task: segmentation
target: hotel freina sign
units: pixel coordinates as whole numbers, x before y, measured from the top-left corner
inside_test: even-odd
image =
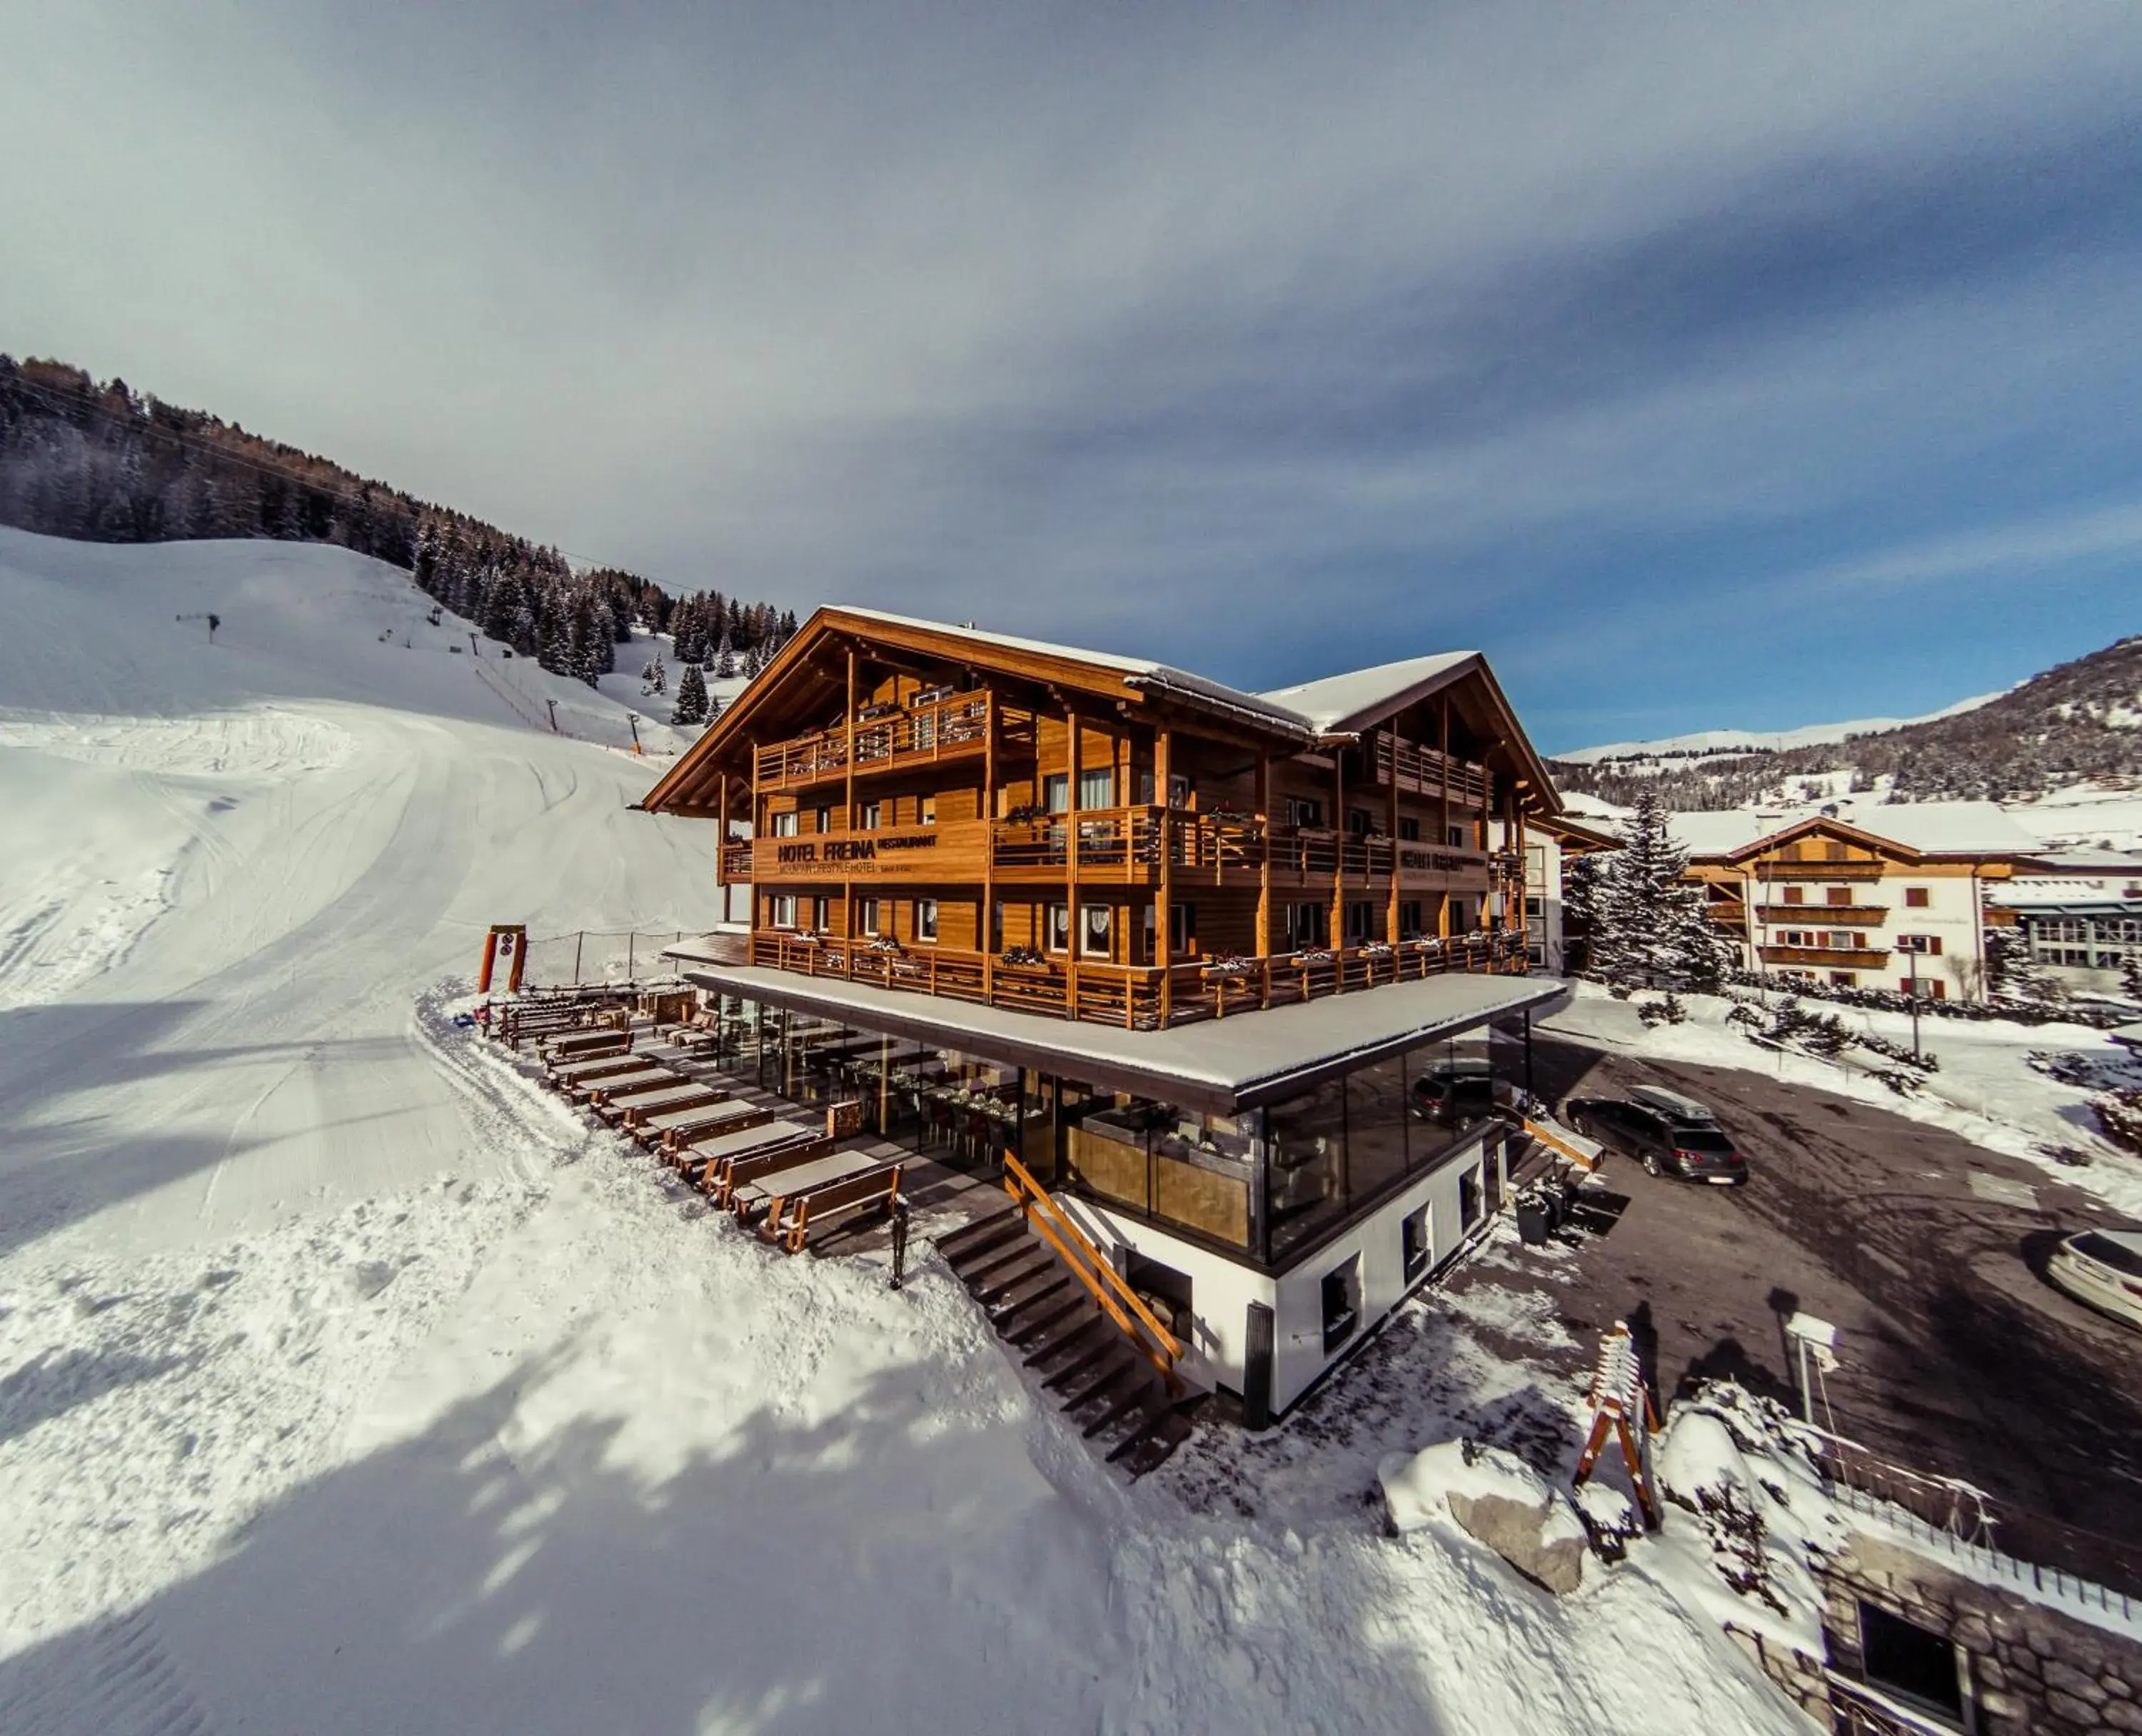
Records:
[[[772,882],[817,878],[852,879],[861,881],[937,879],[953,870],[947,857],[966,853],[964,848],[980,842],[961,835],[980,828],[954,826],[823,836],[774,837],[759,840],[755,846],[755,878]]]

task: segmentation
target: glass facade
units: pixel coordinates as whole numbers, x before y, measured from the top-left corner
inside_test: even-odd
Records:
[[[1212,1114],[744,999],[719,996],[715,1055],[725,1068],[804,1109],[853,1101],[865,1132],[954,1167],[991,1170],[1012,1152],[1042,1186],[1072,1189],[1117,1210],[1276,1265],[1448,1158],[1491,1107],[1493,1083],[1485,1054],[1437,1043],[1380,1059],[1271,1107],[1231,1116]],[[1499,1204],[1499,1168],[1466,1181],[1461,1215],[1467,1228]],[[1425,1211],[1407,1226],[1409,1275],[1429,1245]]]

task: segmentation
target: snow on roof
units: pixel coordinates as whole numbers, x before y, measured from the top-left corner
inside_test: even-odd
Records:
[[[1994,802],[1970,801],[1913,803],[1859,802],[1843,799],[1795,807],[1676,812],[1669,817],[1673,838],[1695,856],[1725,856],[1812,820],[1832,816],[1843,824],[1926,854],[1989,855],[2036,855],[2043,846]]]
[[[1296,713],[1320,733],[1339,730],[1355,718],[1368,713],[1480,653],[1471,651],[1457,651],[1421,656],[1267,691],[1261,698]]]
[[[1001,649],[1065,659],[1121,672],[1134,684],[1147,684],[1241,710],[1295,731],[1309,732],[1315,727],[1301,712],[1256,694],[1157,662],[911,617],[856,605],[832,605],[839,613],[946,637],[963,639]]]
[[[2010,909],[2039,910],[2122,908],[2141,901],[2121,896],[2127,886],[2117,881],[2062,875],[2015,877],[1990,890],[1991,900]],[[2130,883],[2142,890],[2142,880],[2130,880]]]
[[[807,1009],[856,1025],[1019,1060],[1033,1054],[1057,1067],[1092,1068],[1096,1083],[1236,1108],[1281,1097],[1305,1086],[1307,1076],[1343,1061],[1444,1038],[1567,994],[1560,980],[1458,973],[1148,1033],[1069,1020],[763,967],[727,965],[715,955],[722,949],[688,941],[664,950],[689,979],[743,998]]]

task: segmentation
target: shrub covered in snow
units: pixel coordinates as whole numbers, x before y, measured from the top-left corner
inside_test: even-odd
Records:
[[[2106,1137],[2127,1150],[2142,1153],[2142,1089],[2128,1088],[2103,1092],[2091,1099],[2091,1107]]]

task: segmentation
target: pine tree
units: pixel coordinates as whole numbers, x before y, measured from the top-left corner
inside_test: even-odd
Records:
[[[737,660],[734,653],[733,633],[726,624],[723,628],[715,658],[713,673],[718,680],[734,680],[738,673]]]
[[[2033,955],[2026,931],[2019,926],[1989,927],[1983,931],[1987,991],[1992,999],[2036,1004],[2057,1004],[2067,999],[2066,993],[2045,965]]]
[[[1687,854],[1671,836],[1669,811],[1656,794],[1645,791],[1624,828],[1622,848],[1595,859],[1599,866],[1587,871],[1579,897],[1592,928],[1587,974],[1622,986],[1677,985],[1706,990],[1720,984],[1729,960],[1730,943],[1705,913],[1704,890],[1686,880]]]
[[[700,667],[695,663],[687,663],[679,682],[677,696],[673,708],[672,722],[679,727],[705,723],[709,718],[709,699]]]

